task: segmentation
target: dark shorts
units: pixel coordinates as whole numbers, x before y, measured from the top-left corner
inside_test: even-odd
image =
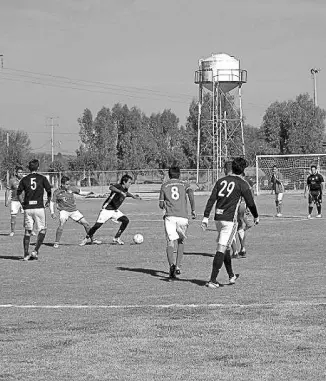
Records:
[[[318,190],[317,191],[313,190],[312,189],[309,193],[309,201],[308,199],[309,204],[315,203],[316,204],[321,204],[322,202],[322,192]]]

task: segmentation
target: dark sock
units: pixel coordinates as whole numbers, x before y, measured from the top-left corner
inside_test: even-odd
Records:
[[[216,283],[217,276],[223,264],[224,260],[224,253],[217,251],[214,257],[212,269],[210,281]]]
[[[30,236],[24,235],[23,240],[24,256],[27,256],[29,251],[30,240]]]
[[[319,205],[318,204],[317,209],[318,214],[321,214],[321,205]]]
[[[311,216],[313,209],[313,207],[310,207],[309,205],[308,210],[308,214],[310,214]]]
[[[37,241],[35,247],[35,251],[38,252],[44,240],[46,233],[43,233],[39,232],[37,237]]]
[[[91,227],[86,237],[88,238],[92,238],[95,233],[103,224],[101,223],[96,222],[94,225],[94,226]]]
[[[120,217],[117,221],[121,222],[120,228],[119,229],[115,236],[115,238],[119,238],[120,237],[127,227],[129,223],[129,219],[125,216],[121,216],[123,217]]]
[[[233,270],[232,268],[232,264],[230,250],[227,250],[224,255],[224,264],[229,277],[230,278],[234,276]]]

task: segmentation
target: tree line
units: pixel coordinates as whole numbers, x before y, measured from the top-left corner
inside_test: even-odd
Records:
[[[7,170],[12,171],[16,165],[25,165],[31,157],[39,157],[47,167],[41,166],[43,171],[117,170],[122,169],[134,170],[155,168],[164,169],[175,163],[186,169],[196,168],[197,136],[198,102],[194,98],[189,107],[189,113],[185,126],[181,125],[177,116],[169,109],[148,116],[137,107],[130,108],[126,105],[116,104],[111,108],[103,107],[97,113],[95,117],[89,109],[85,109],[77,121],[80,129],[79,134],[81,143],[74,156],[69,157],[67,161],[61,160],[49,161],[49,155],[32,153],[29,136],[25,131],[7,131],[0,128],[0,155],[1,179],[4,179]],[[293,100],[273,102],[266,110],[260,128],[244,124],[244,133],[246,148],[246,159],[253,164],[257,154],[303,154],[324,152],[323,143],[325,139],[325,123],[326,111],[314,105],[313,101],[308,94],[300,94]],[[205,93],[203,101],[201,131],[200,168],[212,168],[211,103],[211,93]],[[228,108],[227,113],[233,112]],[[8,136],[10,143],[8,147]]]

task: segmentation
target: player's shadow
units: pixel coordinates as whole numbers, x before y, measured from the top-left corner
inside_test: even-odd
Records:
[[[59,247],[64,246],[75,246],[75,244],[60,243]],[[49,247],[53,247],[54,244],[49,242],[45,242],[44,244],[43,242],[43,245]],[[35,247],[36,243],[34,243],[36,242],[29,244],[32,246],[34,245]]]
[[[167,272],[155,270],[154,269],[136,268],[121,267],[117,267],[118,270],[123,271],[128,271],[142,273],[150,275],[154,277],[161,277],[163,276],[159,274],[168,274]]]
[[[8,236],[11,234],[9,233],[0,233],[0,236]]]
[[[214,253],[210,253],[196,252],[185,252],[184,255],[187,256],[197,256],[210,257],[214,257],[215,254]]]
[[[16,256],[4,255],[0,255],[0,259],[15,260],[19,261],[23,259],[23,257],[21,256]]]
[[[168,278],[164,278],[160,280],[171,283],[185,282],[194,284],[198,286],[205,286],[207,282],[207,281],[196,279],[177,278],[174,279]]]

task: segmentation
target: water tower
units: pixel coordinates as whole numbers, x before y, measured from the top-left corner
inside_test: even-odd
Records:
[[[199,85],[198,122],[197,157],[197,182],[199,182],[200,144],[201,144],[202,116],[203,95],[205,90],[212,93],[210,110],[211,146],[213,170],[216,170],[216,179],[223,166],[223,162],[232,156],[245,156],[245,151],[243,125],[242,101],[241,90],[242,84],[247,82],[247,71],[241,69],[239,60],[234,57],[224,53],[219,53],[207,58],[199,60],[199,69],[195,73],[195,83]]]

